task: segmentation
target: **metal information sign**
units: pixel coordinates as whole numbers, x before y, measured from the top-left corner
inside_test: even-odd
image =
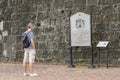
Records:
[[[108,68],[108,45],[110,41],[99,41],[97,45],[96,45],[98,52],[97,50],[98,62],[98,67],[100,67],[100,50],[101,48],[105,48],[106,50],[106,68]]]
[[[109,43],[109,41],[99,41],[99,42],[96,47],[107,47]]]
[[[71,29],[71,46],[91,46],[91,39],[90,24],[90,15],[89,15],[85,13],[79,12],[75,14],[70,17]]]

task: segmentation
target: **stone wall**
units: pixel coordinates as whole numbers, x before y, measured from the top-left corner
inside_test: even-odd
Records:
[[[120,65],[120,13],[120,0],[0,0],[0,18],[1,22],[0,29],[0,58],[2,62],[7,61],[14,61],[21,62],[23,58],[23,51],[21,43],[21,38],[22,33],[26,30],[26,25],[30,22],[34,23],[35,25],[34,34],[35,32],[35,40],[36,48],[37,52],[36,61],[40,62],[51,63],[57,63],[68,64],[69,62],[69,10],[71,10],[73,15],[77,12],[83,12],[89,14],[91,10],[92,12],[92,31],[93,35],[94,61],[95,65],[97,62],[97,56],[96,45],[99,41],[104,40],[108,40],[110,41],[109,52],[109,63],[112,65]],[[73,52],[74,64],[89,64],[90,55],[89,50],[90,52],[89,47],[73,47]],[[101,52],[101,64],[105,64],[105,54],[103,49]],[[3,25],[2,27],[2,23],[3,21]]]

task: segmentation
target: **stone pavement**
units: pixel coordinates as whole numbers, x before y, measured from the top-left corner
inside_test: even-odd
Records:
[[[39,76],[37,77],[23,76],[22,65],[23,64],[0,64],[0,80],[120,80],[120,68],[116,67],[107,69],[104,67],[105,68],[95,69],[88,69],[87,67],[73,68],[68,68],[67,66],[59,65],[41,65],[35,64],[35,72],[39,74]]]

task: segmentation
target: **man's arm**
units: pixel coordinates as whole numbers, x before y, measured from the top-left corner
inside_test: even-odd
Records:
[[[31,44],[33,48],[34,50],[35,48],[35,44],[33,39],[31,39]]]

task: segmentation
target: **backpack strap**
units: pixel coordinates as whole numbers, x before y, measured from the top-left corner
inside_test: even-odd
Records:
[[[28,35],[31,31],[27,31],[29,32],[25,32],[23,36],[23,41],[26,35],[27,37]]]

